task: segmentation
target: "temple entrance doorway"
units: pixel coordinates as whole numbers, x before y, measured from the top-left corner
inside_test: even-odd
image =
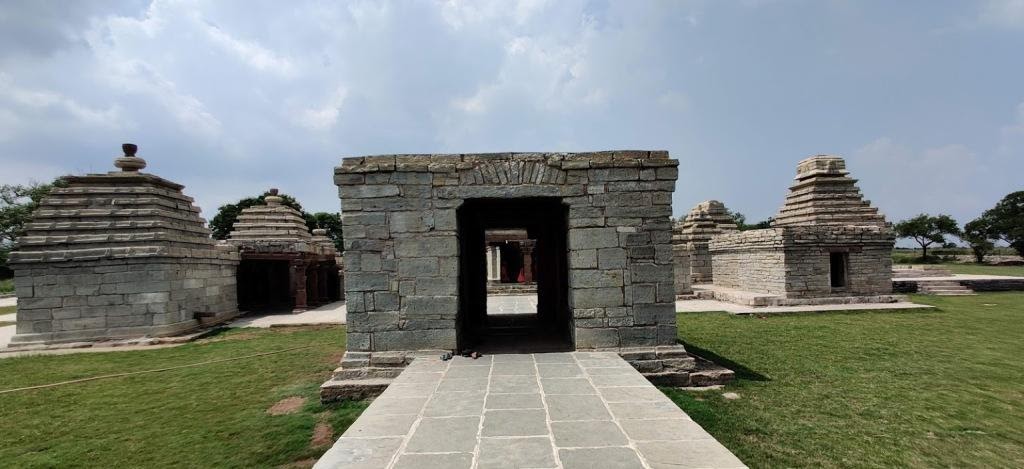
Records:
[[[271,312],[290,311],[293,306],[292,292],[290,288],[290,262],[286,260],[243,260],[238,267],[237,295],[240,311]]]
[[[515,353],[564,351],[572,349],[570,333],[572,326],[568,303],[567,225],[568,211],[559,198],[526,198],[522,199],[468,199],[458,211],[458,229],[460,244],[460,297],[457,340],[460,350],[470,349],[487,353]]]

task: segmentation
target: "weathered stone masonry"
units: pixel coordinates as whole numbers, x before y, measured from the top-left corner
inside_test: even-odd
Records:
[[[568,208],[568,283],[573,347],[577,349],[612,349],[649,348],[649,352],[633,357],[652,360],[678,358],[671,366],[692,368],[693,361],[677,343],[674,298],[671,204],[679,164],[663,151],[622,151],[585,153],[521,153],[373,156],[345,158],[334,174],[339,189],[345,238],[345,268],[348,322],[348,347],[343,367],[372,366],[389,351],[455,350],[459,307],[459,245],[456,210],[470,199],[559,198]]]
[[[689,252],[688,264],[690,277],[689,282],[696,283],[711,283],[713,278],[712,260],[708,245],[711,238],[716,235],[737,231],[737,226],[723,203],[716,200],[707,200],[693,207],[684,219],[675,225],[674,230],[673,242],[677,247]],[[681,289],[680,293],[687,293]],[[681,262],[688,262],[681,259]]]
[[[146,166],[141,158],[134,157],[135,145],[125,145],[126,156],[115,161],[122,171],[67,178],[69,186],[55,189],[42,201],[9,260],[16,273],[15,285],[18,298],[17,333],[11,345],[171,335],[199,327],[201,322],[223,320],[238,313],[235,298],[235,272],[239,257],[234,248],[215,245],[191,198],[182,194],[182,186],[150,174],[137,172]]]
[[[892,292],[891,271],[891,253],[895,235],[883,216],[863,198],[853,179],[849,177],[843,160],[837,157],[820,155],[803,160],[798,164],[796,180],[791,187],[785,203],[771,228],[715,235],[710,239],[709,248],[712,255],[715,286],[774,295],[791,299],[888,295]]]

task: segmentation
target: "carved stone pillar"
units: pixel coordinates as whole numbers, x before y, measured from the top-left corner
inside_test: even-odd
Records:
[[[295,260],[291,262],[291,282],[293,294],[293,304],[294,302],[293,312],[301,312],[308,309],[307,287],[306,264],[305,260]]]
[[[533,262],[532,255],[535,245],[535,240],[524,240],[520,243],[523,259],[523,274],[525,283],[530,283],[534,282],[533,269]]]
[[[308,303],[311,305],[316,306],[322,303],[319,288],[319,279],[320,275],[318,268],[316,266],[308,269],[308,276],[307,283],[309,287],[307,293],[308,297]]]
[[[485,245],[485,252],[487,279],[489,283],[496,283],[498,280],[496,273],[495,264],[495,247],[491,245]]]

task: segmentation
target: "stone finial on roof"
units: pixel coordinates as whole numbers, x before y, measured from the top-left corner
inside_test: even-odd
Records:
[[[137,145],[130,143],[122,143],[122,151],[124,152],[124,156],[115,159],[114,166],[120,169],[124,172],[130,172],[135,173],[147,166],[146,161],[140,157],[137,157],[136,154],[138,149]]]
[[[887,225],[885,218],[862,195],[856,184],[857,180],[850,177],[843,158],[830,155],[817,155],[798,162],[797,174],[784,203],[771,226],[803,225],[826,225],[883,226]]]
[[[264,201],[267,206],[278,206],[282,204],[283,198],[277,195],[279,192],[277,188],[272,188],[268,190],[268,195],[264,197]]]
[[[322,248],[325,254],[329,255],[333,255],[337,254],[337,250],[333,240],[327,236],[327,229],[318,228],[313,230],[312,229],[313,242]]]

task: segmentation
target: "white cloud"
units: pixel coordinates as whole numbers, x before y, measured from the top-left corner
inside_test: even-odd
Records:
[[[105,109],[86,106],[67,96],[48,90],[26,87],[15,84],[11,76],[5,73],[0,73],[0,141],[10,141],[15,139],[20,133],[38,131],[38,126],[46,125],[56,129],[66,129],[75,128],[93,130],[110,130],[123,129],[132,127],[125,116],[122,108],[114,103]]]
[[[286,58],[277,56],[276,54],[254,42],[236,39],[215,25],[207,24],[205,30],[214,43],[233,54],[253,68],[260,71],[269,71],[287,77],[293,76],[296,72],[292,63]]]
[[[340,155],[392,152],[563,150],[663,147],[682,161],[676,211],[709,197],[719,197],[755,218],[775,211],[798,156],[826,148],[861,148],[864,164],[851,157],[854,174],[878,190],[865,190],[888,210],[936,210],[978,195],[987,200],[1008,186],[1024,145],[1024,116],[979,138],[942,118],[924,119],[913,111],[927,101],[929,117],[953,114],[960,101],[934,99],[943,92],[970,93],[969,79],[942,70],[1001,70],[975,104],[1019,99],[1020,65],[990,52],[989,37],[964,37],[954,53],[940,40],[914,50],[915,61],[897,80],[874,73],[888,68],[873,54],[852,54],[840,35],[861,46],[869,36],[899,52],[906,36],[921,37],[919,19],[894,16],[881,24],[869,5],[854,8],[863,15],[829,15],[831,6],[748,0],[777,19],[766,23],[743,6],[726,2],[613,2],[582,0],[488,0],[297,2],[207,2],[191,0],[77,3],[47,8],[48,2],[0,2],[0,68],[10,78],[0,96],[0,165],[23,159],[59,168],[107,170],[121,141],[138,142],[153,172],[185,184],[209,216],[218,202],[233,200],[273,186],[292,187],[305,205],[318,210],[337,209],[337,195],[329,177]],[[844,69],[821,61],[821,48],[832,48],[844,58]],[[811,20],[821,24],[821,40],[809,41],[800,28]],[[939,180],[953,189],[941,192],[928,186],[927,180]],[[991,3],[1005,20],[1012,3]],[[900,82],[931,83],[909,91]],[[3,171],[0,182],[23,176]],[[883,132],[894,137],[863,144]],[[922,166],[921,181],[906,176]],[[992,160],[997,145],[1004,161]],[[1012,29],[999,40],[1015,39]]]
[[[1005,28],[1024,28],[1024,0],[988,0],[983,3],[979,13],[979,20],[981,23]]]
[[[296,117],[300,124],[309,129],[316,131],[323,131],[331,129],[336,124],[346,98],[348,94],[348,90],[343,87],[339,87],[331,96],[326,99],[323,106],[304,109],[300,111]]]

